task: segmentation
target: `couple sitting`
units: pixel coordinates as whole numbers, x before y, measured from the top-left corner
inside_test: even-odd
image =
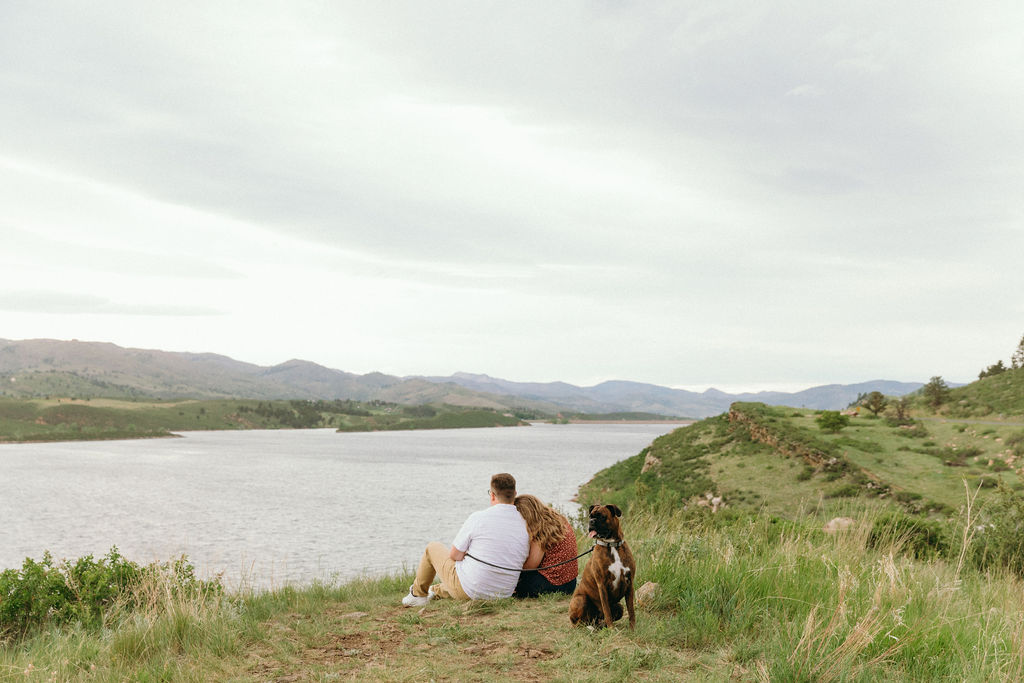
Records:
[[[535,597],[541,593],[556,592],[572,594],[578,573],[576,538],[568,519],[529,494],[516,497],[516,483],[513,475],[502,473],[492,476],[489,493],[491,507],[471,514],[455,537],[450,549],[439,542],[432,542],[427,545],[409,593],[402,601],[405,606],[423,606],[432,598],[479,599],[506,598],[514,594],[518,597]],[[440,584],[433,584],[435,576],[440,578]]]

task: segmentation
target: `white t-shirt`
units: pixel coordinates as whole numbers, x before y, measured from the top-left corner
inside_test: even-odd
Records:
[[[460,551],[467,551],[477,558],[505,568],[521,568],[529,553],[529,537],[525,521],[513,504],[495,504],[483,510],[471,514],[453,540],[453,546]],[[474,599],[503,598],[511,596],[518,582],[520,571],[508,571],[490,566],[468,557],[454,565],[463,589],[469,597]]]

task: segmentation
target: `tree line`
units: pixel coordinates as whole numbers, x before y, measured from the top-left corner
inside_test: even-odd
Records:
[[[1019,369],[1024,368],[1024,335],[1011,356],[1010,361],[1010,367],[1005,366],[1001,359],[981,371],[978,376],[981,379],[994,376],[1002,373],[1010,369]]]

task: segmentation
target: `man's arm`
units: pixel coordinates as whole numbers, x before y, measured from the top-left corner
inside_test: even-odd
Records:
[[[473,513],[463,524],[459,531],[453,539],[449,555],[450,559],[456,562],[463,560],[467,553],[471,545],[475,525],[474,520],[478,517],[477,513]],[[462,546],[466,550],[460,550],[457,546]]]

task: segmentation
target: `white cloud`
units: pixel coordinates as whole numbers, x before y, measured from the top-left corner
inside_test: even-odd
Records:
[[[747,3],[550,4],[480,5],[250,3],[243,12],[224,2],[159,6],[53,2],[0,8],[0,162],[0,293],[6,337],[93,338],[136,346],[215,351],[267,364],[298,356],[350,371],[441,374],[461,369],[526,380],[620,378],[678,385],[758,386],[946,376],[963,382],[1019,339],[1024,159],[1020,25],[1024,9],[1008,2],[954,10],[923,4],[752,6]]]

